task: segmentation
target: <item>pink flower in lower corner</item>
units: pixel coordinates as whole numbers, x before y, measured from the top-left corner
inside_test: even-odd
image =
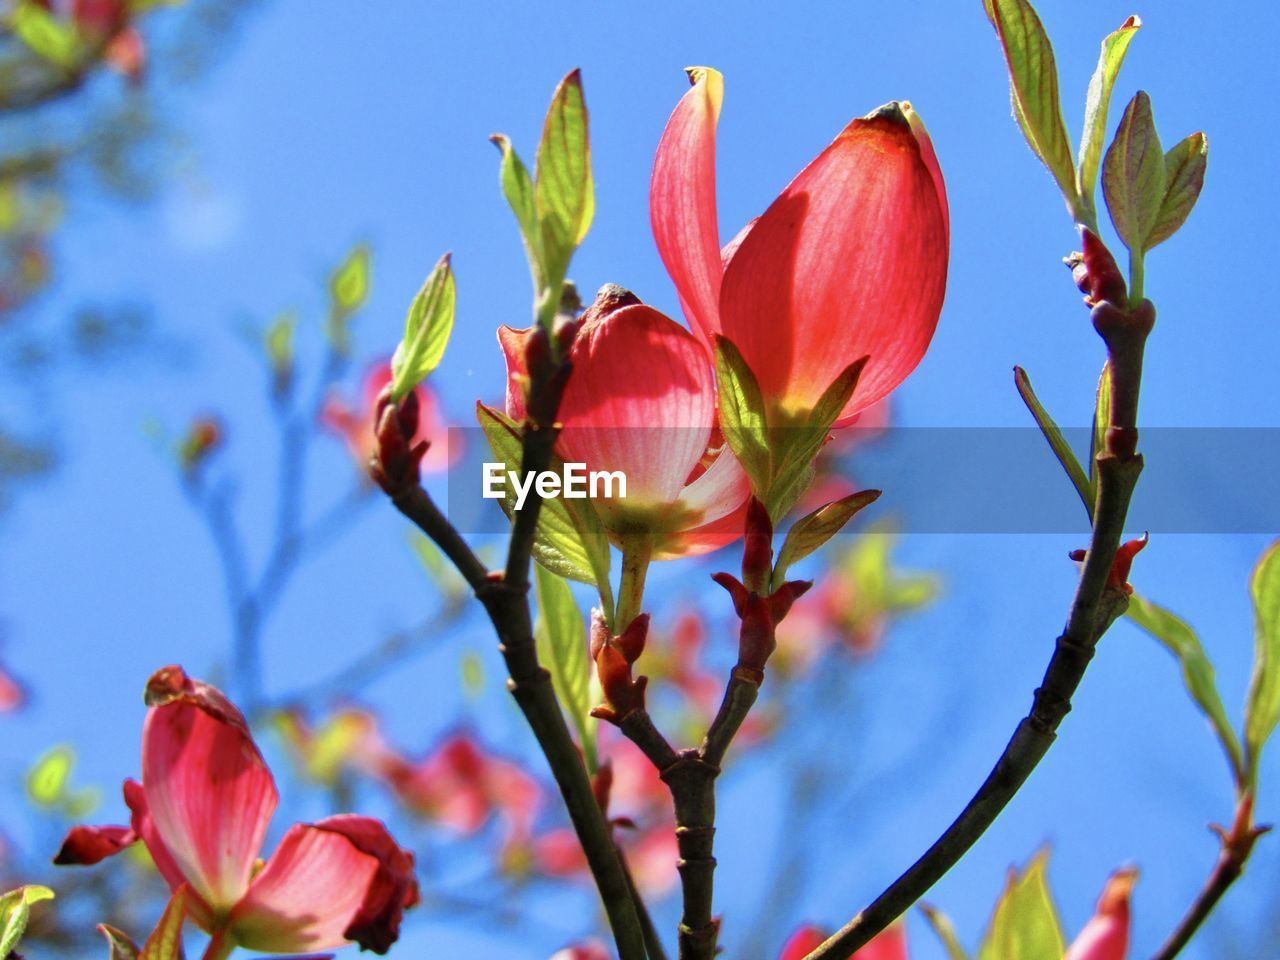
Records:
[[[850,960],[908,960],[905,929],[900,921],[879,935],[869,944],[856,952]],[[818,947],[827,939],[827,935],[818,927],[808,926],[800,929],[793,934],[784,947],[778,960],[801,960]]]
[[[376,444],[375,423],[378,396],[392,380],[390,361],[382,361],[371,366],[362,385],[359,403],[353,406],[337,394],[329,397],[321,412],[320,419],[323,426],[346,443],[351,455],[361,469],[366,469]],[[434,391],[424,383],[415,388],[418,405],[418,428],[410,447],[425,439],[431,443],[420,465],[421,473],[440,473],[446,471],[461,455],[460,432],[450,430],[439,400]]]
[[[570,352],[571,373],[557,414],[564,427],[556,450],[564,461],[584,464],[587,471],[619,471],[626,476],[626,497],[603,497],[594,501],[603,526],[615,543],[640,534],[650,539],[654,560],[695,555],[729,544],[742,534],[742,514],[750,490],[746,475],[720,438],[712,356],[690,331],[620,288],[606,286],[585,315]],[[521,382],[524,375],[527,332],[504,327],[499,332],[508,370],[507,414],[517,421],[524,417]]]
[[[238,709],[215,687],[191,679],[176,665],[156,672],[147,685],[148,712],[143,730],[141,783],[127,779],[123,790],[133,818],[130,826],[75,827],[68,833],[55,864],[94,864],[141,840],[172,890],[188,887],[187,914],[202,929],[226,943],[261,952],[296,953],[330,950],[352,942],[384,954],[398,937],[402,912],[419,901],[412,854],[398,846],[379,820],[346,814],[290,827],[264,866],[258,858],[278,797],[274,781]]]
[[[1130,924],[1130,896],[1137,879],[1137,871],[1131,868],[1118,870],[1110,877],[1098,902],[1094,917],[1088,922],[1069,949],[1064,960],[1124,960],[1127,954]]]

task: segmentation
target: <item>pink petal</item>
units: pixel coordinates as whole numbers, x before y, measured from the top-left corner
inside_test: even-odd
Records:
[[[825,941],[826,935],[819,928],[812,926],[806,926],[796,931],[788,940],[779,956],[779,960],[801,960]]]
[[[559,447],[564,461],[585,463],[587,470],[623,471],[627,479],[627,500],[597,501],[609,529],[636,511],[668,506],[678,499],[688,478],[705,453],[717,412],[710,358],[703,346],[683,327],[646,305],[638,304],[617,309],[601,319],[585,322],[570,353],[573,367],[559,412],[565,426]]]
[[[1070,947],[1064,960],[1124,960],[1128,947],[1130,920],[1130,895],[1137,878],[1136,870],[1118,870],[1109,880],[1097,905],[1097,912]]]
[[[664,131],[656,155],[650,191],[651,222],[658,250],[675,284],[683,312],[706,343],[711,343],[719,327],[718,307],[722,272],[717,217],[715,171],[715,148],[716,128],[723,98],[723,76],[709,68],[690,68],[688,72],[694,87],[681,98]]]
[[[503,324],[498,330],[498,340],[506,361],[507,370],[505,410],[508,416],[519,424],[525,416],[524,390],[522,378],[527,378],[527,366],[525,358],[525,343],[533,328],[517,329]]]
[[[685,488],[675,508],[684,518],[679,531],[661,540],[655,547],[654,560],[701,555],[737,541],[743,534],[746,503],[750,495],[750,484],[745,472],[732,453],[725,447],[705,472]]]
[[[52,860],[55,865],[93,865],[124,850],[139,839],[132,827],[118,826],[93,827],[87,826],[74,826],[67,834],[59,851]]]
[[[215,688],[187,677],[179,666],[160,670],[148,684],[147,701],[150,706],[143,732],[142,780],[145,797],[158,839],[195,893],[217,911],[231,908],[244,893],[278,796],[272,778],[238,710]]]
[[[905,925],[899,922],[887,929],[875,938],[872,942],[855,953],[850,960],[908,960],[906,941]]]
[[[949,243],[946,204],[931,146],[916,133],[905,109],[894,104],[854,122],[788,186],[744,238],[726,268],[720,302],[722,331],[740,349],[770,402],[786,412],[807,411],[846,367],[866,354],[871,358],[842,419],[848,418],[887,395],[916,367],[930,342],[943,301]]]
[[[251,950],[289,953],[337,948],[351,941],[383,954],[398,936],[402,911],[417,902],[417,888],[412,876],[412,856],[395,845],[381,823],[362,817],[338,816],[311,825],[293,825],[227,921],[237,943]]]
[[[124,784],[124,798],[132,814],[131,823],[133,831],[144,843],[156,868],[173,892],[187,886],[186,907],[188,916],[203,930],[210,932],[212,928],[213,911],[202,896],[191,890],[181,870],[159,836],[151,816],[143,786],[135,780],[126,780]]]

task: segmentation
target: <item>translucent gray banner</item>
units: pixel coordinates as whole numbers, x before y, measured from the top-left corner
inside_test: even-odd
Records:
[[[878,488],[885,493],[872,510],[906,533],[1062,533],[1082,531],[1088,525],[1082,502],[1039,431],[1032,428],[892,428],[871,431],[855,427],[840,431],[823,456],[830,474],[846,479],[853,489]],[[1156,533],[1274,534],[1280,531],[1280,428],[1150,428],[1143,430],[1140,448],[1147,462],[1130,512],[1129,529]],[[480,428],[452,428],[447,439],[455,459],[448,476],[445,511],[462,533],[498,533],[509,527],[498,500],[485,498],[485,464],[497,462]],[[648,451],[650,460],[688,450],[691,432],[678,428],[629,429],[616,440]],[[1068,428],[1064,433],[1087,472],[1089,464],[1089,430]],[[588,469],[615,469],[616,463],[586,463]]]

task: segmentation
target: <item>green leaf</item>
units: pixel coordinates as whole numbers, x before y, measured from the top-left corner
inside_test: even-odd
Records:
[[[1090,82],[1087,95],[1084,126],[1079,155],[1078,187],[1082,209],[1088,216],[1087,226],[1097,233],[1094,192],[1105,139],[1108,112],[1115,81],[1131,41],[1141,26],[1141,20],[1136,16],[1130,16],[1120,28],[1103,40],[1098,64]]]
[[[554,690],[576,729],[589,773],[599,767],[596,746],[596,719],[591,717],[590,682],[592,672],[589,660],[585,624],[568,584],[561,578],[539,566],[535,570],[539,614],[535,629],[539,662],[550,670]]]
[[[1167,239],[1180,229],[1194,207],[1202,190],[1207,162],[1208,143],[1205,134],[1198,132],[1192,134],[1170,149],[1165,156],[1166,190],[1156,221],[1146,242],[1147,250]]]
[[[1084,504],[1087,513],[1092,520],[1094,504],[1092,486],[1090,480],[1058,426],[1038,399],[1024,369],[1016,365],[1014,369],[1016,388]]]
[[[10,19],[10,27],[15,35],[35,53],[57,66],[69,70],[75,70],[80,66],[81,46],[78,31],[72,23],[62,21],[50,12],[31,0],[20,0]]]
[[[73,748],[63,745],[52,748],[40,757],[27,774],[26,784],[28,796],[35,805],[46,809],[59,808],[66,795],[71,773],[74,767],[76,758]]]
[[[392,398],[397,401],[405,397],[437,367],[443,357],[453,327],[456,302],[456,292],[449,254],[445,254],[437,263],[411,304],[406,321],[405,334],[392,359]]]
[[[534,283],[535,292],[540,292],[546,284],[543,266],[542,244],[535,195],[535,187],[527,169],[515,151],[508,137],[499,134],[490,138],[501,152],[500,181],[503,193],[515,216],[520,230]]]
[[[1111,382],[1109,360],[1104,365],[1100,376],[1096,393],[1094,420],[1091,440],[1089,481],[1091,510],[1095,502],[1098,482],[1097,473],[1097,458],[1106,448],[1106,437],[1111,419]]]
[[[184,922],[187,887],[184,885],[174,892],[157,926],[142,947],[138,960],[183,960],[184,954],[181,935]]]
[[[361,244],[353,248],[336,270],[330,276],[329,284],[332,310],[337,314],[348,315],[360,309],[366,301],[369,293],[371,276],[371,253],[367,245]]]
[[[1103,166],[1103,188],[1111,218],[1117,232],[1130,250],[1140,254],[1145,250],[1159,218],[1166,191],[1166,171],[1164,153],[1155,127],[1150,99],[1145,92],[1139,91],[1127,106],[1113,142],[1106,155]]]
[[[1046,960],[1063,957],[1066,946],[1060,923],[1049,890],[1047,880],[1047,854],[1041,853],[1035,857],[1024,872],[1011,871],[1005,890],[995,909],[985,940],[979,950],[977,960]]]
[[[106,924],[101,924],[96,928],[108,941],[110,951],[108,960],[138,960],[139,949],[128,935],[116,928]]]
[[[588,119],[579,70],[574,70],[563,79],[556,89],[545,122],[536,158],[534,198],[541,235],[544,285],[558,298],[558,288],[566,273],[571,256],[588,231],[594,214],[594,197],[590,158]]]
[[[920,909],[929,925],[942,944],[949,960],[969,960],[968,955],[959,941],[953,923],[947,915],[928,904],[921,904]]]
[[[876,500],[882,492],[877,490],[868,490],[853,494],[814,511],[795,523],[788,532],[773,571],[772,582],[775,588],[783,582],[790,566],[815,552],[840,531],[856,513]]]
[[[540,510],[533,551],[538,562],[558,576],[593,585],[597,584],[598,571],[603,567],[607,584],[608,545],[597,518],[593,524],[588,520],[595,515],[587,500],[575,501],[575,510],[571,512],[563,498],[553,498],[544,501]],[[522,450],[519,427],[504,414],[480,403],[477,408],[478,419],[495,455],[508,471],[520,471]],[[514,509],[515,493],[507,483],[506,497],[501,503],[509,517]],[[549,469],[562,472],[563,465],[554,458]]]
[[[27,927],[31,905],[41,901],[53,899],[55,895],[49,888],[37,885],[27,885],[7,892],[0,897],[0,958],[8,957],[17,947]]]
[[[822,395],[806,420],[797,424],[780,426],[770,432],[773,468],[767,494],[763,499],[771,517],[776,524],[790,509],[812,480],[815,460],[830,433],[832,426],[846,407],[869,357],[864,356],[844,369]]]
[[[1250,585],[1254,607],[1256,636],[1254,669],[1247,698],[1245,717],[1245,743],[1249,778],[1248,785],[1252,787],[1256,782],[1258,762],[1262,747],[1274,731],[1280,716],[1280,541],[1276,541],[1263,555],[1253,573]]]
[[[1014,114],[1032,150],[1046,165],[1057,182],[1070,210],[1079,219],[1074,161],[1060,106],[1057,69],[1052,46],[1036,12],[1028,0],[984,0],[984,6],[1001,42],[1011,81],[1011,95]]]
[[[1185,685],[1193,700],[1208,719],[1227,756],[1238,783],[1244,781],[1244,765],[1239,739],[1228,718],[1216,685],[1214,668],[1194,630],[1185,622],[1169,611],[1135,594],[1130,599],[1126,614],[1133,622],[1158,641],[1179,661]]]
[[[292,365],[294,356],[294,337],[297,321],[297,314],[293,311],[283,311],[271,322],[264,333],[263,340],[269,362],[275,371],[288,371]]]
[[[728,445],[743,467],[751,482],[752,490],[759,498],[764,496],[770,484],[771,462],[764,400],[757,380],[735,345],[725,337],[716,336],[716,372],[720,426]]]

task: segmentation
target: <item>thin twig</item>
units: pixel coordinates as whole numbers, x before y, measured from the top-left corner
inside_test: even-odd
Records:
[[[1108,346],[1112,401],[1106,441],[1097,458],[1098,490],[1089,545],[1065,629],[1057,641],[1041,686],[1035,691],[1032,708],[1019,725],[991,773],[954,822],[916,862],[867,907],[805,959],[810,960],[846,960],[903,914],[968,852],[1018,792],[1053,743],[1102,634],[1124,610],[1128,599],[1122,584],[1112,583],[1112,573],[1132,495],[1144,461],[1137,451],[1137,410],[1145,342],[1154,320],[1154,308],[1146,300],[1127,310],[1103,302],[1094,308],[1094,325]]]

